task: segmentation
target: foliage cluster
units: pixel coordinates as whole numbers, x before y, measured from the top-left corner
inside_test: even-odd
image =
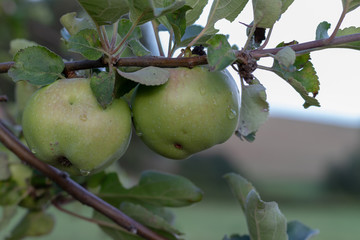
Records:
[[[333,47],[360,50],[360,27],[340,28],[341,23],[347,13],[356,9],[360,4],[360,0],[342,0],[343,10],[338,24],[332,34],[328,35],[329,23],[323,22],[318,25],[315,41],[301,44],[296,42],[280,43],[275,49],[265,49],[274,26],[294,0],[252,0],[254,21],[248,24],[248,40],[241,48],[230,45],[225,35],[219,34],[214,24],[223,18],[232,22],[242,11],[249,0],[213,0],[205,27],[195,24],[207,2],[206,0],[113,0],[109,1],[93,0],[77,0],[86,13],[80,18],[76,12],[62,15],[60,21],[63,26],[62,38],[68,50],[81,54],[86,60],[78,62],[66,62],[58,55],[47,48],[26,40],[14,40],[12,44],[14,56],[13,63],[0,65],[2,72],[7,72],[17,85],[24,81],[31,86],[41,87],[71,76],[84,76],[90,78],[93,93],[101,107],[105,110],[116,98],[127,97],[138,84],[150,86],[166,84],[170,72],[164,67],[193,66],[206,63],[211,71],[221,71],[231,66],[240,74],[241,106],[236,133],[241,139],[253,141],[258,130],[268,117],[269,105],[266,100],[266,90],[259,80],[251,73],[258,68],[274,72],[294,88],[305,101],[304,107],[321,106],[316,98],[320,84],[310,57],[311,51]],[[124,187],[116,173],[103,172],[90,176],[74,177],[75,181],[87,189],[87,196],[96,195],[142,225],[129,225],[128,218],[121,215],[122,226],[114,224],[108,211],[94,211],[92,219],[85,219],[97,223],[112,239],[181,239],[183,234],[173,226],[174,217],[168,208],[188,206],[202,199],[202,191],[189,180],[184,177],[146,170],[137,184],[129,188]],[[7,224],[19,206],[29,210],[7,239],[22,239],[28,236],[38,236],[50,233],[55,223],[55,218],[46,212],[50,204],[65,212],[63,205],[76,200],[59,186],[60,180],[55,176],[44,176],[42,171],[31,169],[23,164],[4,146],[0,158],[0,204],[3,208],[3,216],[0,222],[0,229]],[[246,218],[249,232],[248,236],[233,235],[223,237],[227,240],[262,239],[307,239],[318,233],[299,222],[288,222],[276,203],[263,201],[254,187],[245,179],[236,173],[225,174],[225,179],[240,204]],[[141,43],[142,34],[139,26],[148,22],[152,24],[159,49],[160,57],[151,56],[151,52]],[[10,138],[6,133],[9,129],[22,141],[22,134],[17,125],[1,121],[1,139],[4,145],[11,149]],[[159,31],[169,31],[169,47],[166,54],[161,45]],[[261,66],[256,64],[261,57],[273,57],[273,66]],[[62,184],[73,188],[75,192],[82,188],[69,180]],[[30,161],[21,153],[27,150],[17,151],[13,150],[25,163]],[[177,49],[182,49],[180,56],[173,58]],[[81,200],[86,204],[94,206],[94,201]],[[111,209],[102,201],[103,209]],[[75,212],[70,214],[79,217]],[[63,178],[68,179],[66,173]]]

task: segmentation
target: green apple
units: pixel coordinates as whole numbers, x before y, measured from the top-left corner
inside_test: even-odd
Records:
[[[195,153],[224,142],[233,134],[237,126],[239,110],[239,91],[235,81],[227,71],[210,72],[207,67],[196,67],[192,69],[181,68],[168,69],[170,73],[170,78],[166,84],[159,86],[150,86],[140,85],[136,91],[132,102],[133,120],[136,131],[146,145],[159,154],[168,158],[175,159],[182,159],[187,158]]]
[[[27,102],[32,95],[39,87],[39,86],[34,85],[26,81],[17,81],[15,86],[15,90],[16,110],[16,116],[17,120],[21,121],[23,112]]]
[[[98,103],[90,88],[90,79],[71,79],[59,80],[47,86],[40,89],[33,94],[25,108],[22,121],[24,136],[28,145],[31,150],[39,159],[67,172],[71,175],[86,175],[100,171],[121,157],[125,152],[129,144],[131,136],[131,113],[128,105],[123,99],[115,99],[112,104],[104,110]]]

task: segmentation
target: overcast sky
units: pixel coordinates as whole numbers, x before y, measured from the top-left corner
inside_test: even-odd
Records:
[[[360,51],[344,49],[332,49],[315,52],[311,54],[312,60],[319,77],[320,83],[320,91],[317,99],[320,101],[321,107],[311,107],[305,110],[302,106],[304,102],[302,98],[283,80],[272,73],[261,70],[255,71],[255,75],[267,89],[268,101],[270,105],[270,114],[274,116],[285,116],[294,118],[311,120],[360,128]],[[315,39],[315,33],[317,25],[324,20],[332,24],[329,33],[335,27],[342,10],[342,5],[341,0],[295,0],[294,2],[275,25],[268,47],[274,47],[279,43],[283,41],[288,42],[295,40],[300,42],[311,41]],[[245,31],[245,27],[237,22],[251,23],[252,19],[252,10],[251,1],[250,1],[238,18],[232,23],[225,20],[219,21],[216,25],[217,29],[221,29],[221,33],[230,35],[229,42],[241,48],[244,44],[246,40]],[[360,7],[347,15],[341,27],[356,26],[360,27]],[[272,60],[268,58],[260,62],[263,65],[272,66]],[[205,16],[198,21],[201,25],[205,24],[207,17]],[[209,12],[210,6],[208,6],[204,9],[204,13]]]

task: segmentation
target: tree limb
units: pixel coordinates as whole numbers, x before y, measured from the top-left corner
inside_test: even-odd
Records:
[[[150,230],[126,215],[118,209],[91,193],[70,178],[67,173],[61,171],[41,161],[34,156],[29,149],[22,144],[6,127],[0,119],[0,141],[10,150],[17,155],[20,159],[41,172],[52,180],[57,184],[65,191],[81,202],[91,207],[111,219],[116,223],[131,232],[135,232],[140,236],[152,240],[167,240]]]
[[[203,65],[207,64],[207,60],[206,56],[199,56],[184,58],[176,58],[162,57],[151,56],[147,57],[134,57],[120,58],[114,66],[129,66],[146,67],[150,66],[174,68],[177,67],[186,67],[191,68],[199,65]],[[351,42],[360,41],[360,33],[336,37],[329,43],[326,39],[311,41],[290,46],[295,52],[299,52],[307,50],[315,50],[320,48],[335,47],[338,45]],[[84,60],[68,62],[65,63],[65,72],[74,71],[84,69],[107,67],[107,64],[103,58],[96,60]],[[271,49],[264,49],[247,51],[255,58],[267,57],[270,54],[275,54],[283,48],[273,48]],[[0,63],[0,73],[6,73],[14,64],[14,62],[7,62],[3,63]],[[241,58],[243,50],[235,51],[239,61],[241,62],[245,59]]]

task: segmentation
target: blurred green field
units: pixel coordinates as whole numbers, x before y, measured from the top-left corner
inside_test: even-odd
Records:
[[[243,234],[247,233],[246,223],[240,207],[236,201],[229,201],[225,203],[209,201],[205,201],[197,204],[190,207],[174,209],[177,217],[176,224],[185,234],[184,239],[189,240],[221,240],[225,234],[230,235],[234,233],[238,233]],[[348,204],[344,201],[337,204],[298,204],[286,204],[280,205],[280,208],[288,220],[299,220],[312,228],[320,230],[320,234],[312,239],[317,240],[354,240],[359,238],[360,234],[360,204]],[[51,208],[51,212],[57,217],[57,224],[51,235],[40,237],[27,238],[27,239],[56,240],[69,239],[106,240],[110,239],[98,229],[96,225],[79,220]],[[81,207],[80,204],[74,204],[70,209],[84,215],[90,216],[90,209],[86,207]],[[9,232],[10,227],[0,232],[0,239],[4,239]],[[14,226],[15,222],[13,220],[11,226]],[[21,211],[17,219],[21,217]]]
[[[359,239],[360,233],[360,205],[348,204],[339,202],[338,204],[327,205],[326,203],[322,205],[317,204],[299,205],[292,204],[290,205],[279,205],[280,208],[289,221],[294,220],[299,220],[311,228],[320,230],[320,234],[313,238],[315,240],[352,240]],[[200,204],[187,208],[176,210],[179,225],[183,231],[187,233],[186,240],[195,240],[202,239],[217,240],[221,239],[225,234],[230,235],[234,233],[245,234],[247,233],[245,220],[240,207],[237,203],[220,204],[203,202],[205,203]]]

